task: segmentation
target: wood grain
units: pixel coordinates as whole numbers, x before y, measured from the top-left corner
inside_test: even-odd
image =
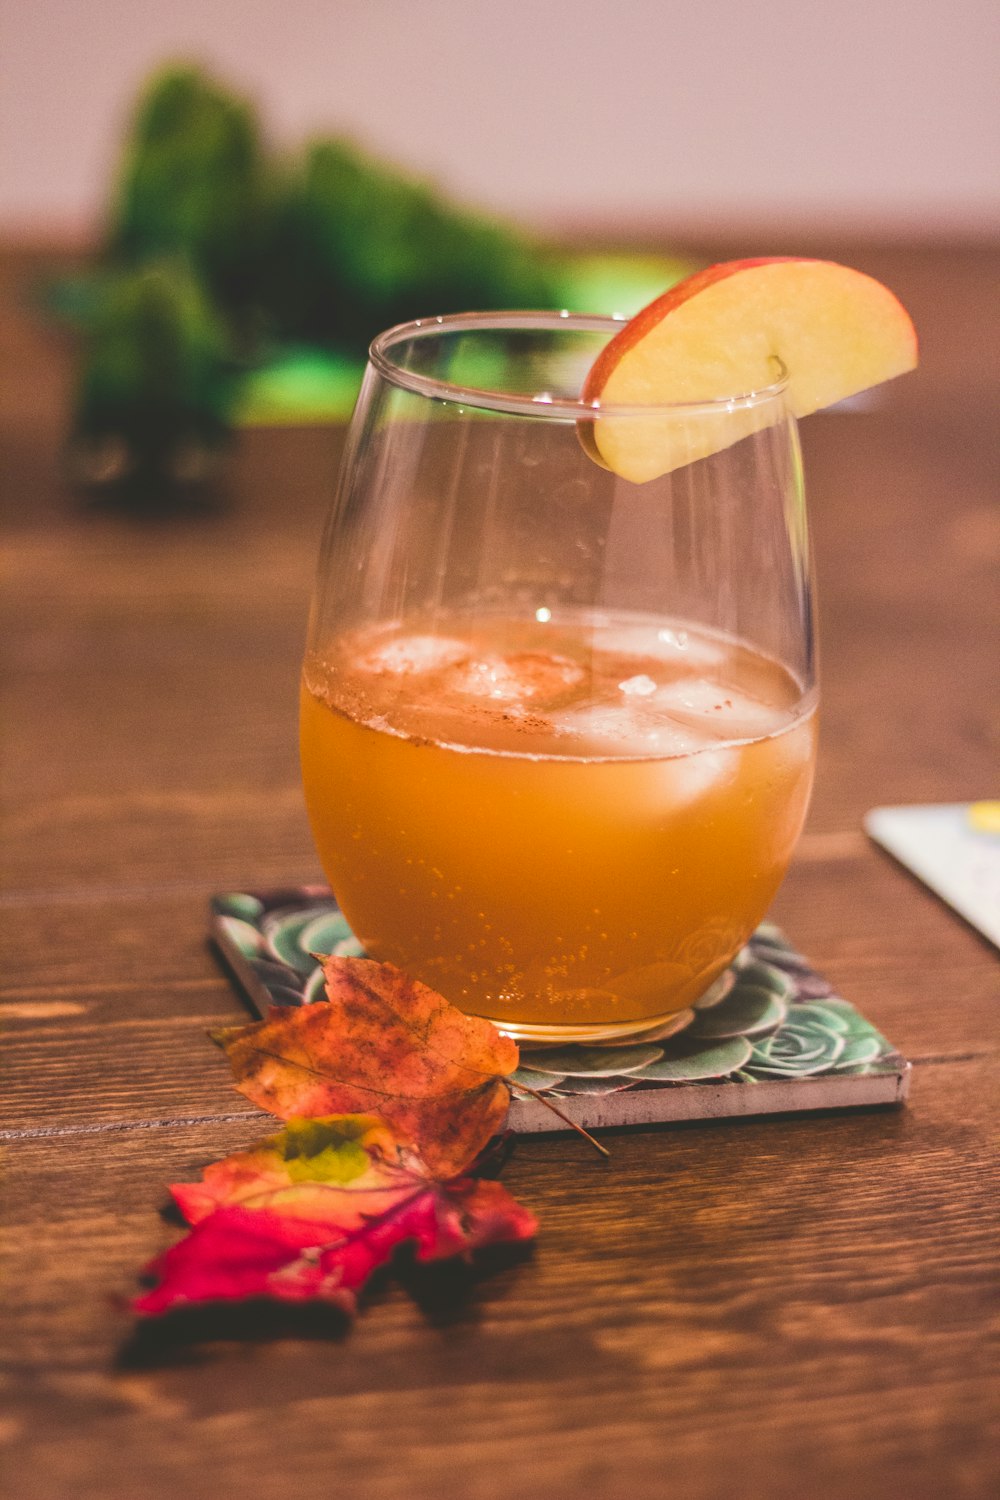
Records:
[[[137,1341],[126,1310],[140,1266],[179,1232],[157,1216],[166,1186],[271,1128],[236,1091],[204,1028],[242,1012],[205,942],[205,910],[212,891],[319,879],[298,785],[293,701],[315,550],[342,434],[320,429],[245,433],[232,452],[216,508],[146,525],[82,505],[60,477],[69,351],[30,316],[25,290],[50,261],[0,255],[0,511],[5,531],[2,873],[4,1292],[2,1463],[16,1500],[162,1500],[348,1493],[362,1500],[660,1500],[984,1500],[998,1485],[997,1384],[987,1336],[996,1329],[997,954],[865,839],[860,818],[874,804],[997,795],[996,590],[1000,543],[992,417],[996,379],[984,309],[997,305],[1000,254],[979,247],[789,246],[851,262],[888,282],[910,308],[922,335],[923,365],[870,410],[819,415],[802,427],[820,585],[824,701],[820,771],[809,826],[773,914],[832,981],[916,1062],[908,1108],[613,1132],[609,1166],[564,1136],[523,1140],[504,1178],[543,1224],[536,1254],[478,1279],[461,1270],[385,1282],[350,1332],[318,1314],[266,1318],[240,1335],[220,1319],[203,1342]],[[715,244],[703,252],[715,260],[756,247]]]
[[[165,1179],[191,1177],[205,1160],[253,1138],[249,1125],[138,1128],[107,1133],[99,1141],[22,1141],[9,1165],[8,1281],[18,1288],[17,1335],[9,1347],[18,1445],[47,1436],[36,1479],[76,1452],[82,1495],[106,1493],[121,1465],[154,1492],[166,1473],[212,1474],[230,1494],[252,1451],[257,1494],[295,1494],[334,1464],[339,1482],[365,1494],[422,1497],[444,1492],[516,1495],[533,1483],[567,1497],[585,1473],[596,1495],[616,1497],[623,1467],[644,1493],[708,1494],[713,1453],[734,1494],[752,1494],[765,1475],[777,1494],[793,1494],[805,1461],[819,1493],[875,1494],[875,1472],[892,1465],[902,1494],[985,1494],[990,1383],[985,1338],[998,1319],[989,1264],[998,1215],[982,1181],[982,1155],[997,1144],[995,1075],[986,1063],[919,1067],[908,1111],[768,1122],[616,1134],[608,1166],[565,1138],[523,1142],[505,1174],[510,1189],[543,1217],[543,1236],[535,1258],[423,1308],[398,1285],[379,1291],[347,1337],[315,1343],[277,1325],[270,1341],[161,1349],[150,1370],[126,1350],[131,1324],[109,1304],[132,1293],[138,1265],[176,1236],[153,1215]],[[959,1442],[970,1484],[957,1484],[949,1445]],[[100,1172],[81,1170],[90,1149],[100,1149]],[[185,1449],[187,1471],[167,1454],[177,1444]],[[447,1431],[431,1416],[446,1406]]]

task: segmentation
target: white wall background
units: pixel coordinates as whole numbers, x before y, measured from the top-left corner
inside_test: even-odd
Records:
[[[775,215],[788,224],[980,234],[1000,222],[1000,116],[997,105],[1000,7],[992,0],[586,0],[0,0],[0,232],[87,228],[97,219],[129,102],[148,69],[170,58],[198,57],[256,96],[277,140],[294,142],[314,132],[342,132],[433,179],[457,196],[547,226],[710,228],[716,223],[762,226]]]

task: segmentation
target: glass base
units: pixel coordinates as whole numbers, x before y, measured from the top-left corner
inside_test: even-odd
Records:
[[[664,1040],[684,1030],[693,1020],[697,1009],[704,1009],[721,1002],[734,983],[734,974],[727,968],[690,1007],[656,1016],[640,1018],[618,1023],[536,1024],[485,1016],[502,1034],[510,1037],[528,1051],[571,1044],[599,1045],[609,1047]]]
[[[488,1018],[501,1033],[517,1041],[522,1047],[530,1050],[567,1044],[599,1044],[609,1046],[646,1041],[662,1040],[685,1028],[693,1018],[694,1010],[688,1009],[671,1015],[614,1024],[547,1025],[509,1022]]]

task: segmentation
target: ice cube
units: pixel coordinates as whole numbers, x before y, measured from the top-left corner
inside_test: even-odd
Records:
[[[736,772],[739,751],[727,748],[701,749],[696,753],[665,761],[659,772],[659,787],[665,808],[671,810],[690,805],[703,797],[706,793],[732,779]]]
[[[598,704],[562,714],[555,722],[558,735],[579,740],[582,753],[595,751],[606,755],[651,757],[684,756],[704,748],[706,741],[691,728],[666,720],[654,720],[631,706],[611,704]]]
[[[709,668],[724,660],[726,654],[721,646],[702,636],[692,634],[679,624],[672,626],[645,623],[641,624],[610,625],[601,629],[595,640],[604,652],[655,659],[696,668]]]
[[[543,703],[556,699],[583,681],[583,669],[576,663],[566,658],[541,652],[525,652],[507,656],[497,655],[479,656],[456,665],[447,675],[446,683],[448,690],[467,696],[502,704]]]
[[[651,816],[667,816],[697,800],[710,790],[731,780],[737,771],[739,751],[721,746],[694,727],[650,715],[643,700],[633,704],[599,704],[563,713],[556,721],[556,731],[563,739],[565,753],[658,761],[652,780],[644,783],[651,798],[648,809]]]
[[[419,634],[397,637],[362,654],[356,662],[361,670],[373,673],[406,676],[438,672],[463,660],[469,655],[468,646],[460,640],[445,636]]]
[[[768,759],[776,774],[785,775],[796,772],[807,766],[815,751],[814,728],[811,718],[806,718],[792,724],[782,732],[774,734],[768,741],[767,751]]]
[[[705,728],[717,739],[756,739],[775,732],[785,720],[785,714],[773,705],[765,703],[726,684],[704,677],[679,679],[660,688],[655,695],[655,707],[686,723]]]

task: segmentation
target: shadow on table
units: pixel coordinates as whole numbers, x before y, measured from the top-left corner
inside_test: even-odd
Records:
[[[220,1351],[212,1345],[262,1343],[293,1339],[340,1343],[352,1329],[354,1320],[337,1307],[316,1301],[296,1305],[260,1298],[228,1303],[214,1303],[176,1309],[159,1317],[140,1319],[117,1354],[114,1367],[122,1371],[204,1363]],[[391,1265],[373,1274],[359,1302],[359,1316],[383,1299],[393,1279],[408,1292],[428,1323],[437,1329],[479,1323],[483,1307],[476,1294],[481,1284],[505,1271],[512,1271],[533,1256],[533,1242],[494,1246],[479,1252],[468,1262],[458,1258],[420,1265],[409,1252],[402,1252]]]

